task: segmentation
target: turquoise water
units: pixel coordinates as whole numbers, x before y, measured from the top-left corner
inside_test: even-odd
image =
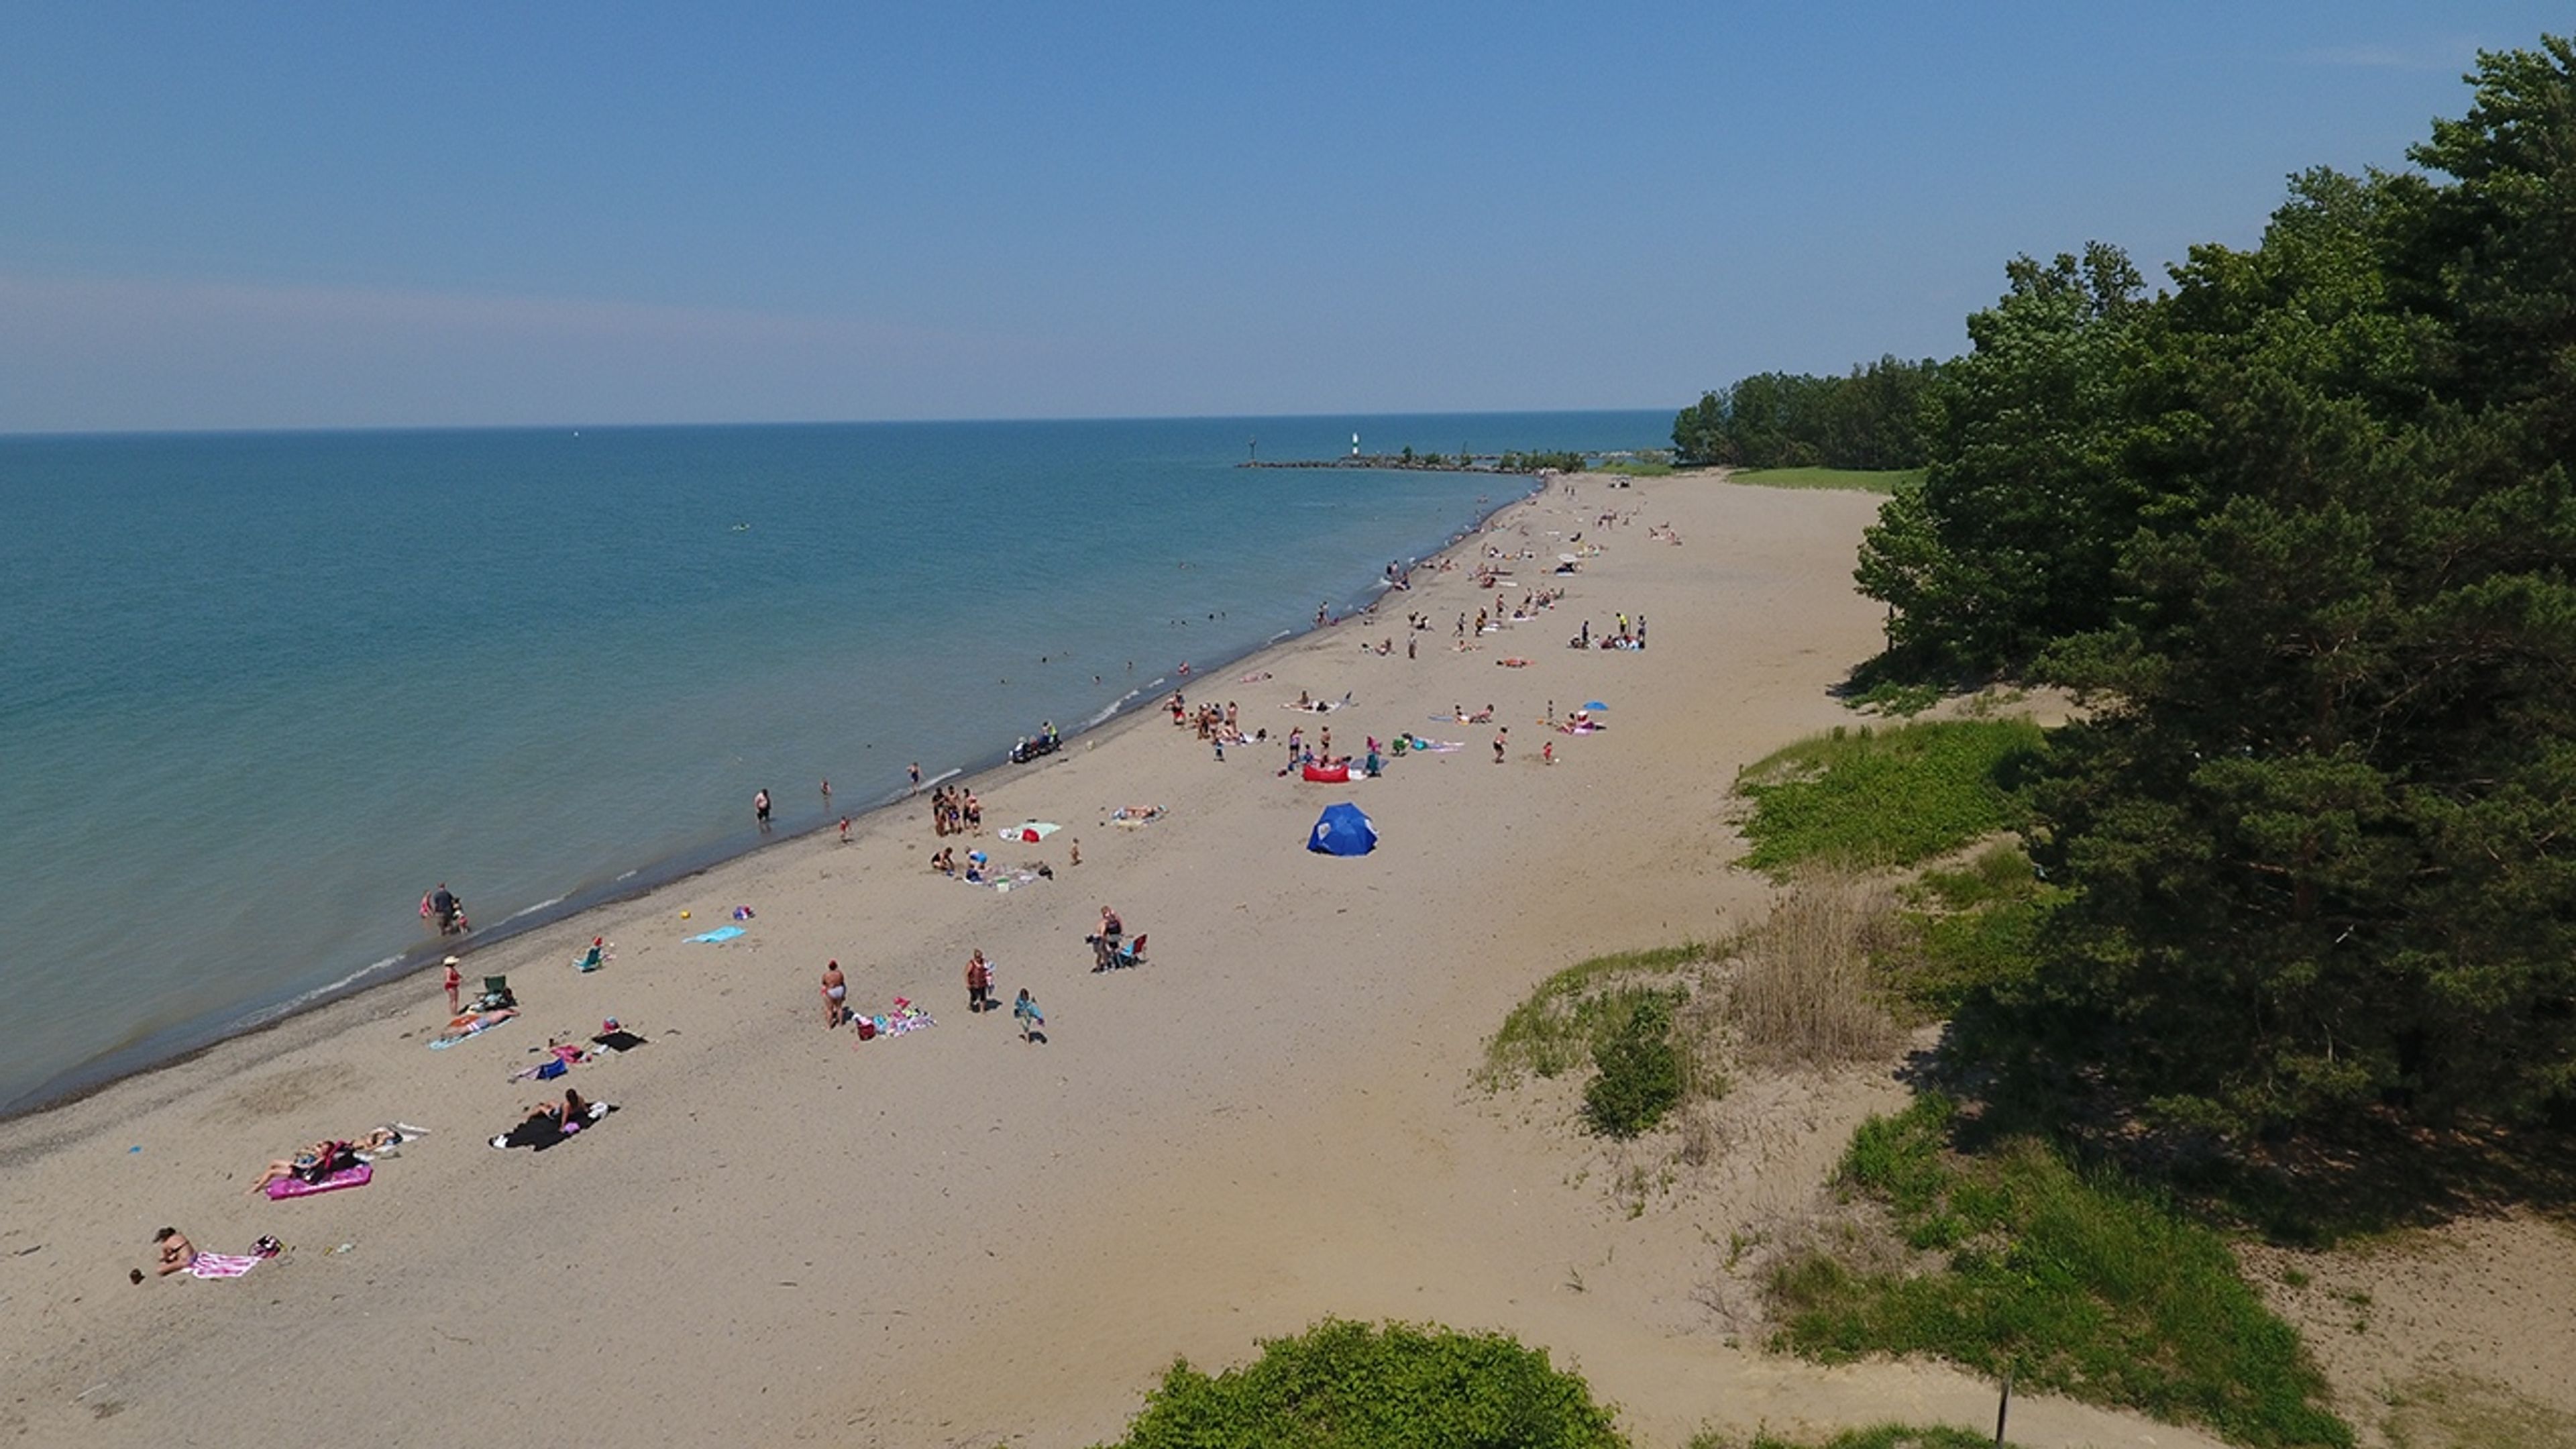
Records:
[[[1149,692],[1183,661],[1208,668],[1370,596],[1386,562],[1427,554],[1529,483],[1493,474],[1237,469],[1253,437],[1263,458],[1331,457],[1359,430],[1372,449],[1613,449],[1661,444],[1668,413],[28,438],[0,444],[0,942],[0,1112],[156,1059],[431,956],[415,907],[442,880],[466,899],[482,938],[752,846],[750,794],[766,786],[788,831],[826,820],[818,782],[833,780],[837,815],[898,794],[912,760],[929,776],[984,764],[1048,718],[1069,731]]]

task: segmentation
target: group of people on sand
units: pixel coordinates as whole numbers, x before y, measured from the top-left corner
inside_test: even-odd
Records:
[[[930,803],[935,833],[942,837],[954,834],[970,834],[981,830],[983,816],[981,802],[971,789],[940,787],[933,789]]]
[[[1578,635],[1569,639],[1568,647],[1576,649],[1598,649],[1643,650],[1646,646],[1646,617],[1641,612],[1632,620],[1625,612],[1615,615],[1616,631],[1605,631],[1596,636],[1589,619],[1582,621]]]
[[[835,1030],[858,1019],[848,1006],[848,984],[836,958],[828,962],[821,977],[821,993],[826,1030]],[[1000,1003],[992,999],[993,967],[980,948],[973,949],[964,971],[970,1014],[980,1015],[1000,1008]],[[1030,990],[1021,988],[1012,1006],[1012,1013],[1024,1041],[1043,1042],[1045,1019]]]

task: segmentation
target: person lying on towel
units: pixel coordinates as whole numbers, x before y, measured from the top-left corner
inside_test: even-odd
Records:
[[[356,1164],[355,1145],[347,1141],[332,1139],[318,1142],[288,1158],[272,1160],[247,1191],[247,1195],[257,1195],[271,1183],[292,1178],[310,1184],[319,1184],[333,1174]]]

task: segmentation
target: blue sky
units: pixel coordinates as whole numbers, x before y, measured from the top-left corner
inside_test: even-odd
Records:
[[[2197,240],[2250,243],[2295,168],[2396,166],[2433,117],[2464,111],[2472,55],[2569,27],[2563,6],[2514,3],[1231,5],[23,5],[0,25],[0,431],[1234,414],[1678,406],[1743,372],[1955,352],[2010,255],[2117,240],[2151,269]]]

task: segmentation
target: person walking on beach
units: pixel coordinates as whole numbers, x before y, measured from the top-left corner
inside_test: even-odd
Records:
[[[991,980],[990,966],[980,949],[975,949],[965,969],[965,980],[969,995],[969,1013],[981,1014],[993,1008],[995,1004],[990,1000]]]
[[[1046,1019],[1027,988],[1021,988],[1018,993],[1013,1009],[1013,1015],[1020,1027],[1024,1042],[1042,1042],[1046,1040],[1043,1031]]]
[[[920,769],[917,761],[910,763],[908,770],[910,789],[916,791],[920,788],[921,778]]]
[[[821,977],[821,992],[827,1030],[837,1029],[845,1019],[846,982],[836,959],[828,961]]]
[[[1507,747],[1508,726],[1499,727],[1493,741],[1494,763],[1500,765],[1505,763]]]
[[[756,791],[753,803],[757,826],[761,832],[766,833],[771,830],[771,801],[769,792],[764,788]]]
[[[459,1000],[462,979],[459,969],[460,962],[458,957],[451,955],[444,960],[444,987],[452,1017],[461,1011]]]
[[[843,815],[838,822],[840,843],[846,844],[850,842],[852,824],[850,816]]]

